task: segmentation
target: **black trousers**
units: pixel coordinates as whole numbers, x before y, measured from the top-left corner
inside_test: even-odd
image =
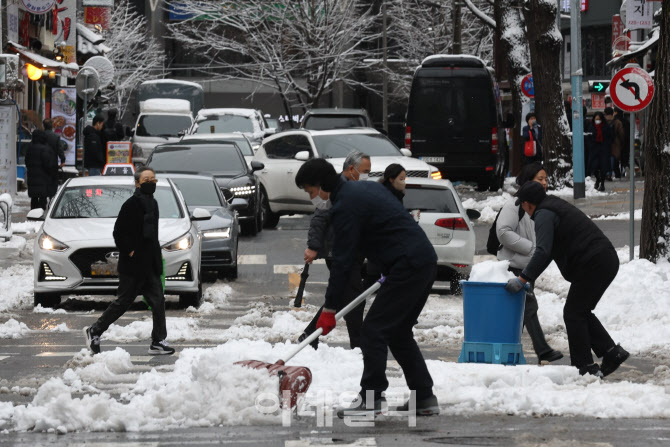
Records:
[[[116,300],[112,302],[97,321],[90,327],[93,334],[100,335],[108,329],[108,327],[124,314],[135,300],[141,293],[148,301],[151,307],[153,319],[152,341],[156,342],[164,340],[167,336],[165,309],[165,300],[160,275],[156,273],[152,273],[145,276],[140,277],[124,274],[119,274],[119,284]]]
[[[550,352],[552,349],[547,342],[539,322],[538,312],[539,308],[536,296],[534,292],[534,282],[531,282],[531,287],[526,293],[524,312],[524,317],[523,321],[533,346],[534,351],[538,357],[543,354]],[[511,267],[508,269],[518,277],[523,270]]]
[[[595,147],[591,149],[589,164],[589,168],[592,174],[595,174],[596,178],[598,182],[604,182],[606,174],[610,171],[610,154],[608,149],[603,147]]]
[[[31,200],[31,209],[41,208],[42,209],[46,210],[47,206],[47,199],[49,199],[45,196],[39,196],[37,197],[32,197]]]
[[[348,331],[351,350],[360,346],[360,336],[365,306],[365,302],[363,302],[344,317]],[[362,293],[361,267],[360,263],[356,263],[349,278],[345,294],[340,301],[337,309],[338,311],[347,305]],[[304,333],[309,336],[316,330],[316,325],[323,309],[323,305],[318,311],[313,319],[305,329]],[[330,270],[332,263],[329,259],[325,261]]]
[[[601,298],[617,274],[619,267],[618,257],[614,249],[608,248],[593,257],[589,264],[587,275],[571,283],[564,309],[564,320],[567,333],[572,365],[580,367],[594,363],[591,350],[600,358],[610,349],[616,345],[593,311]]]
[[[403,371],[409,388],[416,391],[416,399],[424,399],[432,395],[433,382],[421,352],[413,336],[413,327],[424,307],[435,279],[436,265],[429,265],[419,269],[412,268],[404,258],[392,267],[367,314],[363,323],[361,338],[361,347],[363,355],[364,367],[361,383],[361,395],[365,396],[367,391],[374,391],[376,398],[388,388],[389,383],[386,377],[387,358],[389,349]]]

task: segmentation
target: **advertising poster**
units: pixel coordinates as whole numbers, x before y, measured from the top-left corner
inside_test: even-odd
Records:
[[[75,165],[76,123],[76,88],[70,87],[58,87],[52,89],[51,116],[54,131],[67,143],[68,147],[65,153],[66,157],[66,165]]]
[[[13,198],[16,191],[17,182],[16,143],[16,131],[17,119],[14,105],[2,105],[0,108],[0,194],[9,193]]]
[[[131,162],[131,142],[107,142],[107,163],[112,164],[127,163]]]
[[[644,0],[628,0],[626,4],[626,28],[631,29],[651,29],[653,26],[653,9],[652,4]]]

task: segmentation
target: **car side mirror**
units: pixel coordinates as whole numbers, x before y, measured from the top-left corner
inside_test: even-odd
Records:
[[[211,219],[211,215],[209,211],[205,209],[201,208],[195,208],[191,216],[191,220],[194,221],[202,221]]]
[[[411,150],[405,148],[401,148],[400,151],[402,154],[403,155],[407,157],[411,157],[412,155],[412,154]]]
[[[253,172],[264,169],[265,167],[266,166],[262,163],[257,161],[251,161],[251,168],[252,172]]]
[[[275,134],[276,132],[276,128],[266,128],[264,132],[264,137],[267,137]]]
[[[300,151],[295,154],[294,158],[299,161],[305,161],[309,160],[310,156],[310,152],[308,151]]]
[[[31,210],[27,213],[27,218],[28,220],[37,221],[44,221],[45,219],[45,211],[40,208],[36,208]]]
[[[481,213],[479,211],[472,209],[466,209],[466,213],[470,220],[476,220],[480,218],[481,217]]]
[[[248,207],[248,202],[246,199],[238,198],[234,198],[231,203],[230,206],[232,209],[237,211],[246,210]]]
[[[178,132],[177,136],[181,138],[185,136],[186,134],[186,130],[182,130]]]
[[[135,130],[133,129],[127,128],[126,133],[127,136],[129,137],[133,137],[135,134]]]

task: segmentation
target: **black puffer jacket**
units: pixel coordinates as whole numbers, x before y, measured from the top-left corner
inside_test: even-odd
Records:
[[[162,255],[157,233],[150,239],[144,238],[145,202],[140,191],[136,189],[135,194],[128,199],[122,206],[114,226],[113,235],[116,245],[119,249],[119,258],[118,269],[119,273],[140,277],[150,274],[159,274],[162,270]],[[152,197],[150,201],[153,208],[152,223],[157,229],[159,215],[157,202]],[[132,258],[129,254],[134,251]]]
[[[101,135],[94,127],[89,125],[83,130],[84,138],[84,166],[87,168],[97,168],[101,169],[104,167],[106,160],[106,149],[103,144],[103,139]]]
[[[32,140],[26,153],[25,160],[27,170],[28,182],[28,194],[30,198],[39,197],[49,197],[51,186],[55,180],[53,177],[57,169],[57,156],[48,144],[46,134],[41,130],[35,130],[32,135]]]

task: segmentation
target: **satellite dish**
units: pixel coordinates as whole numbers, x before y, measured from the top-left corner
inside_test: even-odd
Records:
[[[99,90],[100,82],[99,75],[96,68],[83,66],[79,71],[76,78],[76,85],[77,95],[85,101],[93,99]]]
[[[97,72],[99,76],[99,88],[103,89],[112,83],[115,70],[114,66],[110,60],[103,56],[94,56],[89,59],[85,62],[84,67],[90,67],[94,68]]]

